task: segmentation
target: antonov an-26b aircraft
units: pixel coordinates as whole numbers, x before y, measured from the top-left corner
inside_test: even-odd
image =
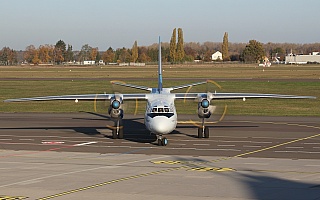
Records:
[[[149,93],[131,94],[92,94],[74,95],[52,96],[12,99],[5,100],[5,102],[37,101],[56,100],[73,100],[77,102],[80,100],[110,100],[110,105],[108,111],[111,118],[115,121],[115,125],[112,129],[112,137],[122,139],[123,137],[123,130],[122,125],[123,112],[122,105],[124,100],[146,100],[147,104],[144,119],[146,129],[157,136],[157,141],[160,146],[165,146],[168,144],[168,140],[164,135],[172,132],[176,128],[177,122],[177,114],[174,103],[176,99],[193,99],[198,101],[198,116],[202,122],[202,126],[198,126],[198,138],[209,138],[209,129],[204,123],[205,118],[209,118],[214,111],[214,106],[210,104],[213,99],[241,99],[245,100],[247,98],[285,98],[289,99],[316,98],[311,96],[298,96],[290,95],[268,94],[242,93],[219,93],[215,92],[199,93],[171,93],[172,91],[206,83],[207,81],[166,88],[163,88],[161,56],[161,42],[159,36],[159,50],[158,73],[158,87],[156,88],[127,84],[119,82],[113,82],[113,84],[143,90],[149,91]]]

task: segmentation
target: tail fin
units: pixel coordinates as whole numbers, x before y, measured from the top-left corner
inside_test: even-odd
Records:
[[[158,58],[159,56],[158,61],[158,92],[161,93],[163,85],[162,82],[162,64],[161,49],[161,40],[159,35],[159,54]]]

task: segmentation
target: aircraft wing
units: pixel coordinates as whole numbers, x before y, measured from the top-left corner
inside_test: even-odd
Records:
[[[249,93],[175,93],[175,98],[178,99],[195,99],[202,96],[204,97],[207,96],[212,99],[237,99],[256,98],[273,98],[292,99],[316,99],[316,97],[312,96],[303,96],[289,95],[273,94],[269,94]]]
[[[87,101],[94,100],[106,100],[110,99],[116,95],[116,96],[120,96],[125,100],[134,100],[139,99],[143,100],[146,99],[146,94],[84,94],[82,95],[72,95],[52,96],[34,97],[30,98],[26,98],[8,99],[3,101],[6,102],[15,102],[34,101],[40,101],[59,100],[72,100],[76,101],[83,100]]]

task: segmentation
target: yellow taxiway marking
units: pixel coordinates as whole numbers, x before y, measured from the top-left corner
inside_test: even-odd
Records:
[[[183,161],[172,161],[166,160],[168,161],[149,161],[152,162],[154,164],[170,164],[168,165],[182,164],[187,163]]]
[[[282,146],[294,143],[305,140],[311,139],[316,137],[320,137],[320,134],[310,136],[306,137],[297,139],[279,144],[268,147],[261,149],[236,155],[231,157],[225,157],[209,161],[198,162],[190,161],[152,161],[152,163],[157,164],[168,164],[172,165],[173,164],[188,164],[192,165],[197,164],[197,165],[201,164],[205,164],[213,162],[219,162],[229,160],[234,158],[241,157],[252,154],[257,153],[276,148]],[[259,124],[257,123],[264,124],[284,125],[291,126],[295,126],[308,128],[319,129],[320,131],[320,127],[307,125],[293,123],[275,122],[263,122],[243,121],[235,121],[237,122],[254,123]],[[191,168],[194,169],[201,169],[199,170],[191,170],[194,171],[213,171],[211,170],[201,170],[204,169],[210,169],[207,167],[201,167],[201,166],[197,168]],[[181,121],[177,123],[183,123],[190,124],[190,121]]]
[[[252,154],[268,150],[276,148],[282,146],[294,143],[305,140],[311,139],[320,136],[320,134],[316,134],[316,135],[309,136],[307,137],[301,138],[286,142],[276,145],[261,149],[258,150],[245,153],[234,156],[235,157],[241,157]],[[279,125],[295,126],[302,127],[317,129],[320,129],[320,127],[305,125],[289,123],[273,122],[255,122],[247,121],[243,121],[241,122],[256,123],[272,124]]]
[[[195,166],[195,164],[203,164],[228,160],[234,158],[240,157],[264,151],[278,147],[309,139],[314,138],[320,136],[320,134],[316,134],[311,136],[298,139],[283,143],[265,148],[258,150],[236,155],[232,157],[226,157],[210,161],[201,162],[185,161],[151,161],[152,163],[157,164],[168,164],[170,165],[179,164],[183,165],[181,167],[171,168],[158,171],[151,172],[143,174],[130,176],[128,177],[117,179],[81,188],[60,193],[37,199],[38,200],[45,200],[63,196],[70,194],[103,186],[134,179],[160,174],[169,172],[182,169],[186,169],[189,171],[197,171],[202,172],[213,171],[217,172],[236,171],[235,169],[229,168],[217,168],[209,167]],[[267,123],[271,124],[280,125],[296,126],[309,128],[320,129],[320,127],[306,125],[294,124],[285,123],[269,122],[262,122],[240,121],[236,122],[259,123]],[[190,123],[189,121],[184,123]],[[189,164],[191,166],[186,166]],[[6,198],[2,200],[7,200]]]
[[[205,172],[209,171],[220,172],[235,171],[237,170],[230,168],[219,168],[203,167],[199,167],[195,168],[192,168],[187,171],[192,171]]]
[[[156,171],[142,174],[130,176],[129,177],[121,178],[93,185],[80,188],[63,192],[45,197],[37,199],[38,200],[46,200],[55,198],[71,194],[87,190],[103,186],[108,185],[115,183],[122,182],[128,180],[130,180],[144,177],[149,176],[165,173],[173,171],[178,170],[185,167],[176,167],[178,168],[173,168]]]
[[[29,197],[19,196],[12,196],[0,195],[0,200],[19,200],[26,199]]]

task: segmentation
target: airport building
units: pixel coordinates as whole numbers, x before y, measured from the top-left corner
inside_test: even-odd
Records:
[[[299,64],[316,63],[320,63],[320,53],[318,52],[313,52],[312,54],[306,55],[296,55],[291,53],[286,56],[285,59],[285,64]]]
[[[214,61],[221,60],[222,61],[223,60],[222,55],[223,54],[219,51],[218,51],[213,54],[212,55],[212,60]]]

